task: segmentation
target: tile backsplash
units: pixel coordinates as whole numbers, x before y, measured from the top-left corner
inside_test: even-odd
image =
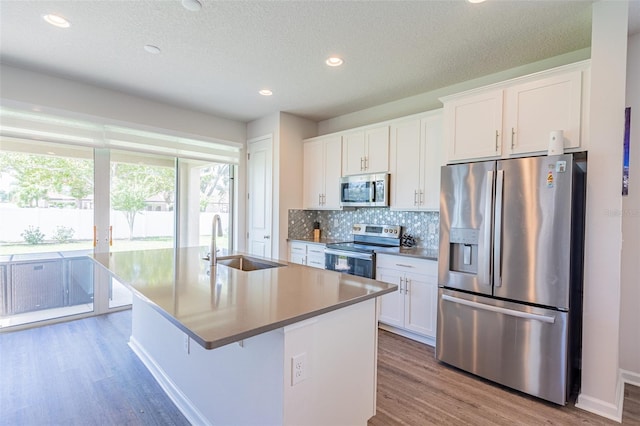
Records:
[[[313,222],[319,222],[323,238],[334,239],[348,241],[352,240],[352,225],[356,223],[402,225],[404,234],[411,234],[416,240],[417,246],[429,249],[437,249],[439,237],[439,212],[426,212],[394,211],[387,208],[361,208],[352,210],[338,211],[308,210],[289,210],[288,219],[288,237],[292,239],[302,239],[311,238],[313,233]]]

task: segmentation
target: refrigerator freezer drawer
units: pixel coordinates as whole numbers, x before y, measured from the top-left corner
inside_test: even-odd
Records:
[[[567,402],[568,378],[567,366],[568,358],[568,313],[522,305],[440,288],[439,294],[436,356],[438,360],[509,387],[563,405]]]

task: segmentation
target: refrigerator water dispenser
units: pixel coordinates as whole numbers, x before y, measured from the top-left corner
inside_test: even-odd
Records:
[[[462,228],[450,228],[450,254],[449,258],[450,260],[449,271],[478,274],[478,254],[479,232],[477,229]]]

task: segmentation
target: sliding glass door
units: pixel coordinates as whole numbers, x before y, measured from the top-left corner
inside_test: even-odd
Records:
[[[58,144],[3,139],[0,154],[0,290],[0,328],[94,311],[93,262],[85,256],[93,250],[94,165],[92,149]]]
[[[109,171],[110,189],[110,214],[108,238],[109,242],[108,250],[112,252],[117,251],[146,250],[165,248],[173,248],[175,244],[176,158],[113,150],[111,150]],[[109,284],[109,309],[131,304],[131,293],[123,284],[112,278]]]

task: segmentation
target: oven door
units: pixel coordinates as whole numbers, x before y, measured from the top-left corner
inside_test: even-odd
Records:
[[[375,274],[374,255],[373,253],[365,253],[337,250],[327,248],[325,251],[325,268],[329,270],[360,276],[373,279]]]

